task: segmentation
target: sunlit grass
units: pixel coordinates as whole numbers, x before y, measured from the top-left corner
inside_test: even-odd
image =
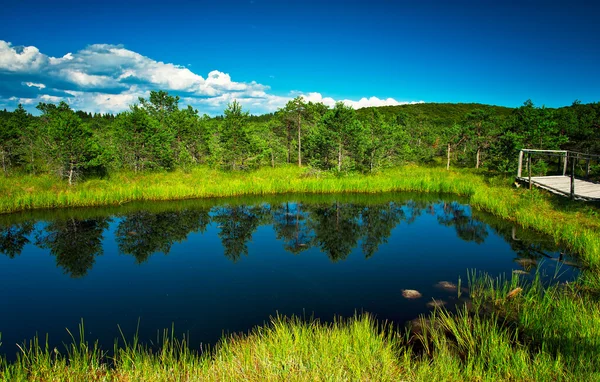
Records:
[[[576,284],[543,286],[539,278],[526,284],[516,276],[509,280],[493,279],[481,274],[471,279],[470,299],[453,314],[442,308],[422,317],[412,329],[396,328],[380,324],[367,314],[348,319],[337,319],[333,323],[278,317],[265,326],[255,328],[249,334],[228,336],[212,350],[190,349],[186,336],[176,337],[172,328],[163,332],[159,339],[160,346],[151,348],[140,343],[137,338],[120,340],[110,354],[84,339],[83,326],[64,351],[49,348],[36,339],[23,348],[15,363],[0,362],[0,381],[132,381],[279,380],[336,381],[341,380],[398,381],[545,381],[598,380],[600,367],[600,303]]]
[[[188,172],[183,171],[135,174],[122,172],[114,174],[108,179],[92,179],[72,187],[47,175],[3,178],[0,187],[0,211],[4,213],[44,208],[120,205],[135,201],[179,200],[183,199],[217,197],[232,197],[246,195],[269,195],[291,193],[310,193],[317,194],[340,193],[378,193],[394,191],[405,191],[435,193],[450,193],[468,197],[468,202],[474,207],[550,235],[558,242],[577,253],[587,265],[600,268],[600,210],[592,208],[585,210],[582,203],[562,201],[539,190],[516,189],[512,183],[512,178],[505,176],[490,177],[471,170],[451,170],[410,166],[386,170],[374,175],[349,174],[338,177],[326,172],[314,173],[304,169],[290,167],[266,168],[248,172],[226,172],[204,167],[197,167]]]
[[[245,335],[225,338],[215,349],[204,353],[189,348],[186,337],[175,338],[172,330],[163,333],[159,350],[140,345],[134,337],[131,342],[123,341],[109,354],[83,339],[74,337],[66,352],[50,349],[37,339],[26,345],[15,363],[0,362],[0,380],[116,381],[243,380],[364,380],[480,381],[515,380],[538,381],[600,380],[600,237],[600,215],[597,207],[549,195],[542,191],[517,189],[508,176],[492,176],[469,170],[446,170],[411,166],[387,170],[374,176],[353,174],[337,177],[327,173],[311,174],[293,167],[260,170],[244,173],[230,173],[204,168],[196,168],[187,173],[117,174],[106,180],[89,180],[71,188],[48,176],[4,178],[0,185],[0,211],[7,212],[41,208],[119,205],[139,201],[295,193],[379,193],[393,191],[448,193],[464,196],[473,207],[550,235],[558,242],[576,252],[585,267],[579,280],[573,284],[543,286],[539,278],[527,284],[514,275],[509,281],[480,275],[470,279],[470,301],[453,313],[440,308],[421,320],[418,331],[410,332],[380,324],[368,315],[329,324],[282,317]]]

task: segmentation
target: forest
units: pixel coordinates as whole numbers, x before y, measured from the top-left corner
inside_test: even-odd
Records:
[[[504,172],[515,170],[517,150],[521,148],[552,149],[567,149],[590,153],[600,153],[600,103],[583,104],[577,100],[570,106],[556,109],[536,106],[529,100],[516,109],[478,104],[440,104],[434,103],[354,109],[342,103],[329,107],[321,103],[306,102],[299,96],[274,113],[258,116],[249,115],[237,101],[231,102],[220,117],[201,115],[191,107],[180,108],[179,98],[162,91],[152,91],[148,99],[142,98],[128,110],[118,114],[96,114],[72,110],[64,101],[59,104],[41,103],[36,107],[40,115],[31,115],[20,105],[13,111],[0,111],[0,158],[3,174],[55,174],[70,184],[86,177],[105,177],[119,171],[145,172],[152,171],[188,170],[198,165],[234,171],[287,164],[309,167],[318,171],[369,173],[408,163],[427,164],[442,159],[447,166],[469,167]],[[544,169],[544,162],[535,164]]]

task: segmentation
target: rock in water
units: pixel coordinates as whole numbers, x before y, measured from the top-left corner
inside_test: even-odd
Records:
[[[407,299],[417,299],[422,297],[422,294],[416,290],[404,289],[403,288],[402,293],[403,297]]]

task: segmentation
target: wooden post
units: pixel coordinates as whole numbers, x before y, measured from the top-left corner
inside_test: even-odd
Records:
[[[561,166],[562,156],[558,156],[557,165],[558,166],[557,169],[558,173],[560,173]]]
[[[520,150],[519,155],[518,170],[517,177],[520,178],[522,177],[522,171],[523,157],[524,153],[523,150]]]
[[[571,186],[570,193],[571,199],[574,199],[575,197],[575,160],[576,159],[572,158],[571,169]]]
[[[532,179],[531,181],[532,175],[532,170],[531,157],[531,153],[528,153],[528,164],[529,184],[529,188],[531,191],[532,187]]]
[[[563,168],[563,176],[566,176],[567,170],[568,156],[568,152],[565,152]]]
[[[590,179],[589,178],[590,172],[590,163],[591,159],[589,157],[586,162],[586,180]]]

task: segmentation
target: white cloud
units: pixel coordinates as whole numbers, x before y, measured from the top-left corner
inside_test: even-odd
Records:
[[[5,70],[11,72],[28,72],[37,70],[47,63],[47,57],[39,52],[37,48],[32,46],[24,47],[13,47],[11,43],[0,40],[0,70]]]
[[[307,101],[321,102],[330,107],[335,105],[336,100],[316,92],[292,92],[282,95],[271,94],[269,86],[255,82],[238,82],[233,80],[229,74],[216,70],[209,71],[206,77],[193,72],[187,67],[155,60],[118,45],[95,44],[73,53],[68,53],[59,58],[47,56],[34,46],[22,47],[0,40],[0,105],[5,107],[18,102],[29,105],[39,102],[68,102],[72,107],[92,112],[113,113],[125,110],[140,97],[148,97],[150,91],[160,89],[179,94],[183,105],[190,105],[210,114],[220,114],[229,103],[235,99],[254,114],[276,111],[295,96],[302,95]],[[356,108],[371,106],[396,105],[405,103],[391,98],[383,99],[372,97],[358,100],[342,100],[346,104]],[[3,86],[3,82],[9,84],[11,80],[39,94],[29,94],[25,97],[13,93],[15,86]]]
[[[62,63],[66,61],[69,61],[73,59],[73,57],[72,53],[67,53],[61,58],[59,58],[49,57],[49,63],[52,65],[57,65]]]
[[[96,75],[88,74],[82,71],[73,69],[65,69],[60,73],[71,82],[78,85],[85,87],[105,87],[113,82],[111,78],[107,76]]]
[[[64,100],[63,97],[54,96],[45,94],[38,97],[42,100],[46,102],[53,103],[57,103]]]
[[[392,98],[382,99],[375,97],[371,97],[369,98],[362,98],[358,101],[346,100],[341,101],[347,105],[351,106],[356,109],[368,107],[391,106],[410,104],[425,103],[422,101],[400,102]]]
[[[30,87],[35,87],[41,90],[47,87],[44,84],[40,83],[26,82],[22,82],[22,86],[23,85]]]

